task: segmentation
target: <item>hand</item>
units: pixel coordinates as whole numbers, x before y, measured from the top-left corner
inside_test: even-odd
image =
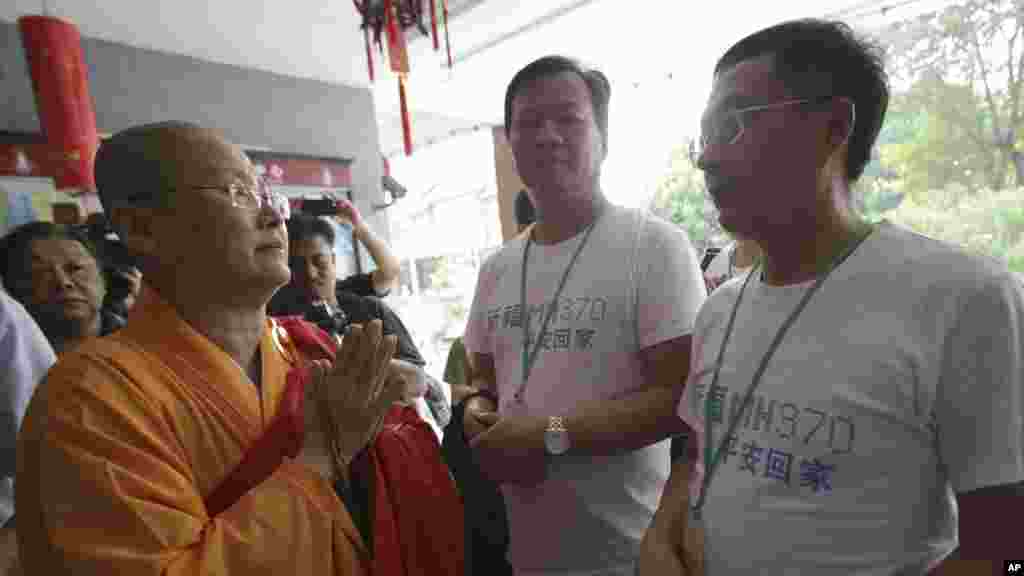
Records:
[[[491,412],[476,417],[487,429],[471,440],[470,444],[477,464],[484,476],[498,484],[537,485],[546,478],[546,455],[544,443],[544,434],[547,424],[545,419],[527,416],[501,418],[497,413]]]
[[[0,531],[0,575],[9,576],[21,575],[22,573],[18,559],[18,551],[15,528],[2,528]]]
[[[329,465],[334,475],[344,475],[348,465],[360,450],[373,440],[379,431],[385,414],[394,402],[400,399],[405,388],[402,378],[390,365],[398,341],[395,336],[382,336],[382,321],[374,320],[364,327],[355,323],[344,338],[333,366],[323,361],[313,364],[311,382],[307,385],[306,420],[306,440],[301,458],[323,473],[325,464]]]
[[[427,393],[427,381],[421,367],[406,361],[398,359],[394,359],[390,361],[389,370],[394,377],[402,380],[403,388],[402,399],[406,401],[411,401],[417,398],[422,397]]]
[[[497,407],[491,399],[481,396],[477,396],[470,399],[464,408],[463,427],[464,438],[469,441],[475,438],[480,434],[485,431],[496,421],[497,412]]]
[[[141,289],[142,273],[136,268],[133,267],[126,271],[124,275],[131,285],[130,293],[133,297],[137,297]]]
[[[637,575],[642,576],[698,576],[688,569],[683,560],[679,550],[669,542],[665,534],[652,524],[645,534],[641,543],[640,554],[637,565]]]
[[[476,388],[463,384],[455,383],[451,384],[452,400],[452,406],[457,405],[472,394],[478,391]]]
[[[365,224],[359,211],[348,199],[342,198],[337,201],[337,217],[342,220],[346,220],[350,222],[354,229],[364,228]]]

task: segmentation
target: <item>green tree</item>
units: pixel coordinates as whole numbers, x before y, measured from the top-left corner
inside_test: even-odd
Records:
[[[450,266],[447,258],[442,256],[433,258],[431,264],[431,270],[429,274],[430,284],[431,289],[438,290],[444,290],[452,287]]]
[[[931,86],[929,81],[921,81],[907,93],[893,95],[891,113],[887,115],[886,131],[897,133],[893,137],[879,142],[878,148],[881,164],[895,175],[899,183],[898,190],[922,201],[922,195],[938,190],[953,190],[967,192],[983,187],[1001,189],[1007,168],[994,148],[977,145],[965,131],[962,124],[951,121],[949,113],[937,110],[924,99],[940,93],[946,101],[963,110],[978,109],[976,100],[968,87],[959,85]],[[912,128],[912,132],[903,132],[904,127]]]
[[[942,206],[930,201],[921,202],[909,197],[897,208],[886,215],[888,219],[925,235],[958,245],[972,251],[993,257],[1007,264],[1011,270],[1024,273],[1024,205],[1020,202],[1024,189],[1006,188],[999,191],[979,190],[970,196],[960,196],[950,203]]]
[[[650,206],[651,211],[683,228],[699,253],[703,253],[707,246],[722,244],[725,240],[725,234],[720,227],[714,206],[707,196],[702,174],[693,164],[689,158],[689,144],[687,143],[673,149],[666,171],[659,181]]]
[[[905,194],[904,178],[898,169],[901,165],[890,162],[883,162],[881,151],[892,145],[902,144],[912,141],[916,134],[919,122],[918,114],[906,112],[895,106],[890,106],[881,131],[877,139],[871,160],[865,169],[861,177],[854,185],[852,200],[855,209],[870,221],[875,222],[882,220],[887,212],[899,206]]]
[[[970,187],[980,166],[986,187],[997,190],[1007,185],[1013,176],[1018,186],[1024,185],[1024,105],[1021,101],[1021,90],[1024,83],[1024,0],[971,0],[893,24],[880,34],[891,58],[891,72],[898,81],[912,86],[899,103],[925,116],[917,120],[923,133],[909,145],[888,151],[889,161],[911,172],[908,192],[929,189],[954,181]],[[949,159],[961,160],[955,166]]]

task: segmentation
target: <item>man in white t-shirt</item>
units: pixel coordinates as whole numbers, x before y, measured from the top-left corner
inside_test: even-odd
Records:
[[[30,314],[0,284],[0,424],[0,465],[3,469],[0,473],[0,574],[10,573],[17,557],[15,534],[14,481],[16,461],[16,441],[27,406],[37,386],[56,361],[56,356],[49,342]]]
[[[466,430],[482,472],[501,485],[507,506],[510,532],[509,559],[517,575],[633,575],[641,539],[650,522],[669,472],[669,436],[687,429],[673,412],[688,370],[692,323],[706,294],[695,251],[683,231],[651,215],[609,204],[599,186],[600,168],[607,151],[607,108],[610,89],[605,75],[562,57],[545,57],[527,66],[513,78],[505,95],[505,126],[519,173],[529,188],[538,220],[529,231],[506,244],[482,266],[465,337],[472,359],[474,385],[482,392],[467,402]]]
[[[1018,559],[1024,550],[1020,527],[1024,505],[1024,290],[1004,265],[890,224],[868,225],[851,209],[850,186],[862,173],[885,115],[889,91],[880,53],[841,23],[804,19],[757,32],[731,48],[718,63],[696,157],[726,229],[756,240],[765,254],[764,266],[719,288],[702,307],[696,323],[691,373],[678,409],[680,416],[698,432],[693,477],[675,469],[645,543],[640,572],[645,576],[683,573],[683,564],[703,564],[707,574],[860,575],[994,573],[992,566],[967,561]]]

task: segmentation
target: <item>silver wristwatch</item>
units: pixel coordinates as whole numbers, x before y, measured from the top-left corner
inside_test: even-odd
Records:
[[[548,454],[556,456],[566,453],[570,447],[570,441],[568,432],[565,427],[563,418],[558,416],[553,416],[549,418],[547,429],[545,431],[545,449]]]

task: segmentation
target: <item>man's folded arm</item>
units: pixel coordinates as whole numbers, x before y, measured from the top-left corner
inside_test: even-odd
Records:
[[[470,386],[476,390],[483,391],[491,395],[496,396],[498,392],[495,364],[493,355],[489,354],[474,352],[469,357],[469,371]]]

